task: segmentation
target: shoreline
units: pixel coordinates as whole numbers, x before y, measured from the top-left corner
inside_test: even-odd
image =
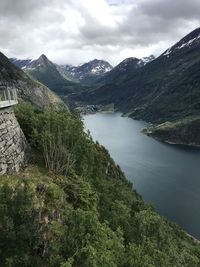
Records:
[[[153,135],[154,134],[149,134],[142,130],[145,130],[143,129],[140,131],[145,135],[154,139],[163,143],[168,144],[173,146],[177,146],[175,145],[180,146],[178,145],[183,146],[185,146],[193,148],[200,148],[200,144],[185,143],[181,142],[172,141],[164,139],[161,138]]]
[[[177,145],[190,147],[193,148],[200,148],[200,144],[186,143],[182,142],[178,142],[161,138],[153,135],[151,131],[150,133],[148,130],[148,128],[143,128],[142,130],[141,128],[141,133],[158,141],[163,143],[175,146]],[[111,114],[116,112],[113,107],[114,106],[109,105],[107,106],[95,105],[96,107],[98,106],[99,110],[83,110],[83,112],[81,112],[81,115],[86,116],[86,115],[99,114]],[[121,117],[127,117],[131,118],[133,120],[140,121],[148,124],[150,123],[143,120],[135,119],[131,117],[130,117],[126,114],[123,114],[122,112]],[[92,105],[88,105],[87,107],[94,106]]]
[[[76,111],[77,109],[81,114],[82,115],[87,115],[101,113],[107,114],[108,113],[113,113],[115,112],[113,103],[108,105],[90,105],[80,106],[76,107]]]

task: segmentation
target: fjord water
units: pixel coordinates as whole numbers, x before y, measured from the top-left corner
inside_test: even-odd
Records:
[[[141,129],[147,125],[144,122],[138,121],[125,117],[121,117],[121,113],[114,113],[112,114],[94,114],[84,116],[84,122],[86,129],[89,129],[94,140],[97,140],[107,148],[117,164],[119,164],[126,176],[133,184],[137,192],[141,194],[145,201],[154,205],[159,213],[177,223],[189,233],[200,240],[200,148],[165,144],[148,137],[141,133]]]

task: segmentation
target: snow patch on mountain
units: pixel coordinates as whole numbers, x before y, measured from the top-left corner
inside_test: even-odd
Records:
[[[150,62],[154,60],[155,58],[155,56],[153,55],[149,55],[151,56],[141,58],[140,61],[143,62],[144,66],[145,65]]]
[[[163,56],[165,56],[169,57],[170,54],[175,51],[182,49],[186,47],[191,48],[193,44],[195,44],[197,41],[199,44],[200,40],[200,33],[195,37],[190,37],[193,38],[188,40],[188,39],[184,38],[180,41],[168,49],[163,53]]]
[[[107,67],[104,65],[99,65],[91,69],[91,73],[96,73],[94,74],[103,73],[101,72],[105,73],[111,70],[112,68],[111,67]]]
[[[190,46],[193,42],[197,41],[200,37],[200,35],[198,36],[197,37],[192,39],[185,43],[184,43],[179,47],[176,48],[179,49],[180,49],[186,46]]]

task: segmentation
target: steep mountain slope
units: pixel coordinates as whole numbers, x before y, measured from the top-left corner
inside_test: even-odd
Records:
[[[80,65],[81,66],[75,66],[67,65],[59,66],[58,68],[59,72],[63,75],[63,74],[70,78],[74,81],[79,81],[81,84],[86,85],[92,85],[103,75],[109,71],[113,68],[107,61],[95,59],[93,60],[88,62]]]
[[[82,64],[78,66],[68,65],[60,65],[52,63],[44,54],[35,60],[31,59],[22,59],[22,60],[14,58],[9,59],[12,63],[37,79],[41,79],[41,72],[43,72],[42,79],[44,74],[44,70],[46,67],[46,72],[50,72],[51,75],[53,71],[53,78],[58,81],[58,84],[66,83],[66,79],[68,82],[67,86],[70,84],[76,86],[72,83],[80,83],[84,85],[89,85],[93,84],[103,75],[108,72],[113,68],[107,61],[95,59],[86,63]],[[45,85],[47,82],[50,88],[53,82],[45,78],[43,82]],[[53,86],[57,88],[57,85],[53,84]],[[55,69],[56,66],[57,72]]]
[[[128,58],[127,58],[124,60],[111,70],[103,75],[98,81],[98,84],[101,85],[109,84],[113,82],[118,83],[126,78],[130,72],[131,72],[138,69],[139,68],[144,66],[149,62],[150,62],[156,58],[152,55],[148,56],[150,57],[145,57],[140,59],[132,57]]]
[[[77,68],[71,65],[61,65],[55,64],[58,71],[61,75],[61,76],[70,81],[77,83],[79,83],[79,80],[76,78],[75,78],[73,74],[74,74],[74,69]]]
[[[200,27],[186,36],[156,59],[142,67],[131,72],[120,82],[113,80],[113,83],[108,86],[104,86],[88,94],[85,99],[93,103],[115,103],[116,108],[132,117],[149,121],[155,122],[178,119],[188,116],[200,114],[200,52]]]
[[[66,79],[61,75],[57,69],[55,64],[50,61],[45,55],[41,55],[38,59],[31,62],[23,69],[28,75],[49,87],[50,89],[54,91],[60,95],[66,95],[75,91],[79,89],[81,87],[80,86]]]
[[[50,90],[45,86],[39,83],[34,81],[29,77],[20,69],[10,62],[8,58],[0,52],[0,86],[2,89],[7,87],[11,87],[11,88],[15,87],[17,90],[19,99],[27,100],[32,102],[41,107],[51,105],[57,105],[57,104],[62,102],[59,97]]]

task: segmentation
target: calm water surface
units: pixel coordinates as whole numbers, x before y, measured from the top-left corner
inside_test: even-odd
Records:
[[[120,166],[125,173],[128,179],[133,182],[134,186],[138,192],[142,195],[146,202],[151,202],[161,214],[176,222],[191,234],[200,239],[200,149],[183,146],[176,146],[164,144],[144,135],[140,131],[147,124],[129,118],[121,117],[120,113],[113,114],[96,114],[84,116],[85,127],[89,129],[94,140],[97,140],[107,148],[114,159]]]

